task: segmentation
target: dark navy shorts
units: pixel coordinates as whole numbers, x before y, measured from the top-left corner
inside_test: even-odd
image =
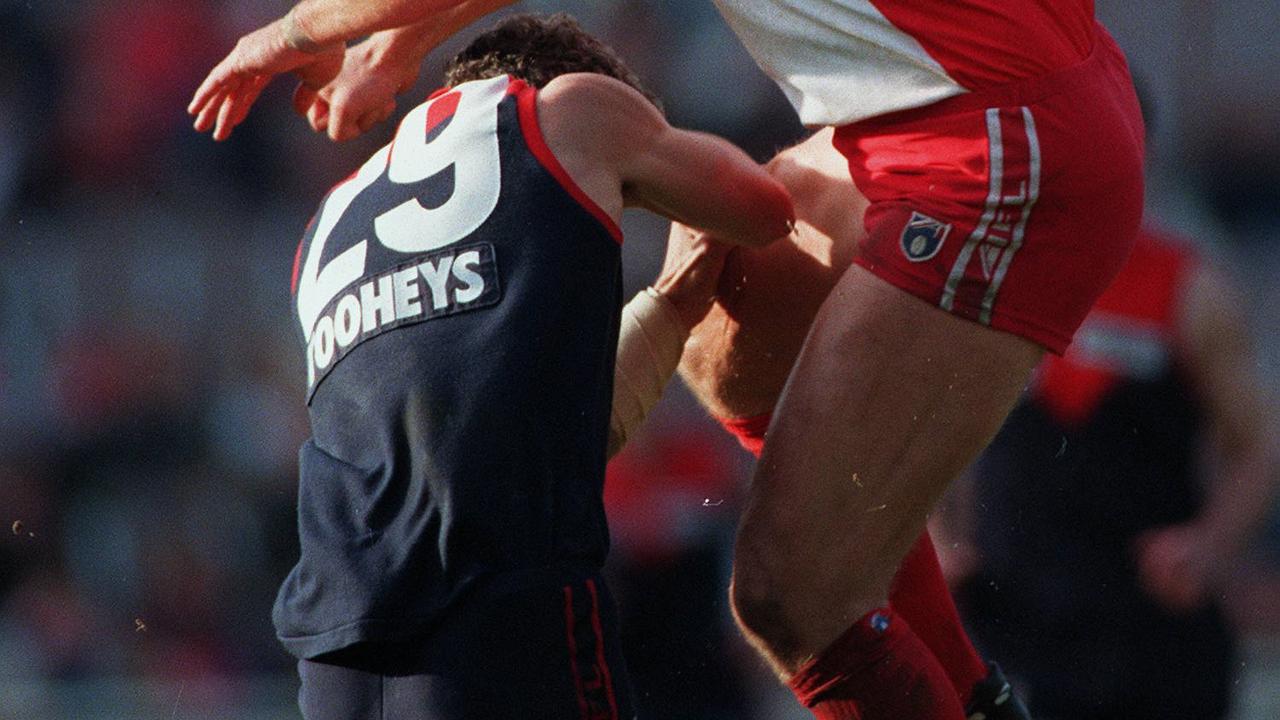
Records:
[[[523,720],[631,720],[633,716],[629,684],[620,648],[615,606],[599,575],[563,584],[544,584],[461,603],[434,632],[419,640],[393,643],[368,641],[298,664],[302,683],[298,701],[305,720],[491,720],[495,718],[519,718]]]

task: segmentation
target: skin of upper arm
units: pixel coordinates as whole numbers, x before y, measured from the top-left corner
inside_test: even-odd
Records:
[[[1243,301],[1221,274],[1212,267],[1200,267],[1189,281],[1182,299],[1178,321],[1179,332],[1178,351],[1209,419],[1215,441],[1228,459],[1265,451],[1274,424],[1260,390],[1264,387],[1258,374],[1256,361],[1246,324],[1240,311]]]
[[[727,242],[757,246],[786,234],[793,212],[788,191],[744,153],[727,141],[707,134],[673,128],[643,95],[620,81],[602,75],[579,73],[558,77],[539,92],[539,115],[548,144],[574,181],[607,212],[620,212],[623,205],[643,207],[692,227],[710,231]]]
[[[618,147],[631,139],[623,136],[627,129],[620,116],[622,109],[634,105],[634,99],[628,93],[645,100],[641,95],[619,81],[594,73],[574,73],[558,76],[539,91],[537,104],[539,123],[545,140],[557,160],[580,189],[615,220],[619,220],[624,205],[622,167],[623,151]]]
[[[647,208],[690,226],[705,230],[727,242],[751,246],[760,246],[787,235],[796,216],[790,195],[785,186],[733,144],[713,135],[671,127],[664,122],[660,127],[648,130],[645,143],[636,145],[624,168],[626,194],[631,203]]]

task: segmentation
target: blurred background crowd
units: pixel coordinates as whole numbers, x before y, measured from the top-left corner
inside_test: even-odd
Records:
[[[294,521],[296,450],[307,432],[300,345],[289,319],[289,272],[297,240],[320,195],[386,139],[387,129],[341,147],[313,134],[289,109],[290,84],[278,81],[227,144],[193,133],[184,107],[198,82],[240,35],[286,12],[281,0],[0,0],[0,380],[0,720],[72,718],[295,718],[293,665],[274,640],[268,612],[279,582],[297,555]],[[1157,107],[1151,149],[1150,206],[1163,224],[1194,238],[1233,275],[1243,295],[1266,378],[1280,366],[1280,57],[1280,14],[1270,0],[1099,2],[1099,16],[1112,28]],[[726,607],[728,556],[749,459],[675,387],[632,447],[611,465],[607,497],[615,542],[611,568],[623,608],[628,655],[645,718],[804,718],[736,638]],[[724,134],[762,160],[803,134],[777,89],[759,74],[707,0],[541,0],[517,6],[528,11],[569,10],[616,48],[664,99],[672,122]],[[1236,686],[1237,718],[1280,718],[1280,520],[1275,512],[1222,596],[1245,641]],[[638,212],[625,221],[627,286],[634,292],[656,275],[665,227]],[[454,42],[429,58],[414,96],[425,96]]]

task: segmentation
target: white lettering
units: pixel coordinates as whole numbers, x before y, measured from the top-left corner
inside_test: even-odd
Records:
[[[394,273],[393,277],[395,308],[395,316],[397,320],[408,317],[416,316],[422,313],[422,309],[417,299],[420,294],[420,288],[416,281],[418,273],[415,268],[408,268]]]
[[[360,300],[362,308],[363,322],[363,332],[368,333],[374,331],[382,324],[387,324],[395,320],[395,311],[391,276],[384,276],[377,279],[375,291],[374,282],[365,283],[360,288]]]
[[[505,95],[508,81],[504,76],[481,83],[467,84],[461,92],[453,121],[436,137],[429,142],[424,131],[431,103],[421,105],[407,115],[396,138],[387,168],[389,181],[400,184],[414,183],[453,167],[455,191],[442,205],[428,210],[414,197],[374,218],[376,236],[387,248],[404,253],[425,252],[446,246],[467,237],[483,224],[496,207],[501,189],[501,167],[497,130],[498,114],[495,109]]]
[[[301,271],[296,301],[304,337],[309,340],[316,319],[331,300],[348,285],[359,279],[365,268],[367,241],[361,240],[338,255],[324,267],[320,268],[320,260],[330,235],[355,198],[380,177],[388,161],[390,149],[385,146],[366,161],[355,176],[333,190],[324,204],[317,220],[316,230]]]
[[[308,343],[306,351],[307,387],[309,388],[313,387],[316,381],[316,370],[314,360],[314,334]]]
[[[361,331],[361,306],[357,297],[353,294],[347,294],[338,302],[335,318],[335,337],[339,346],[344,349],[351,345]]]
[[[332,316],[322,316],[317,322],[314,331],[314,362],[319,369],[325,369],[332,362],[335,350],[334,337],[334,324]]]
[[[495,279],[489,275],[493,270],[491,263],[487,267],[483,248],[474,247],[454,254],[445,254],[429,259],[424,258],[416,265],[375,276],[338,298],[329,311],[318,318],[306,346],[307,385],[312,391],[329,370],[359,342],[402,321],[460,311],[479,300]],[[426,304],[428,291],[432,302],[429,309]],[[428,289],[423,291],[424,281]]]
[[[459,303],[468,303],[476,299],[484,292],[485,286],[483,277],[472,268],[480,264],[480,254],[478,250],[471,250],[458,254],[453,264],[452,273],[463,285],[455,289],[455,300]]]
[[[439,259],[438,266],[429,261],[419,264],[418,271],[428,284],[432,297],[432,305],[436,311],[444,308],[448,305],[447,288],[447,282],[453,260],[453,256],[446,256]]]

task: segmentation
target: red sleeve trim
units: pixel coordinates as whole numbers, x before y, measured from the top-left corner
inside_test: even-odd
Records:
[[[623,241],[623,233],[615,220],[586,194],[572,179],[556,158],[546,143],[538,121],[536,104],[537,90],[518,79],[512,79],[512,91],[517,94],[518,117],[526,144],[539,163],[551,174],[570,196],[599,221],[620,245]]]

